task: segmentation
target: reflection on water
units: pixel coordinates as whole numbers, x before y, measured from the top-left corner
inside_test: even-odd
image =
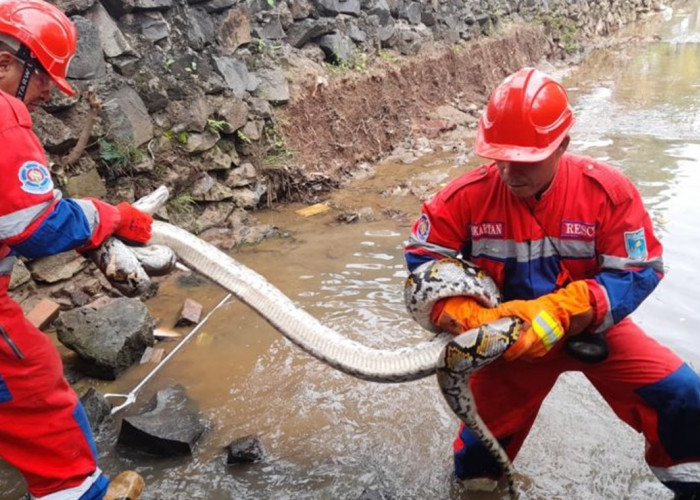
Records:
[[[572,148],[617,165],[630,176],[640,190],[664,245],[667,275],[656,292],[635,314],[635,318],[657,338],[670,345],[695,366],[700,368],[700,338],[694,332],[698,317],[691,304],[698,291],[695,257],[700,239],[700,231],[694,228],[700,217],[700,205],[697,200],[700,165],[700,9],[696,6],[689,12],[678,12],[677,20],[661,32],[663,40],[633,49],[618,57],[610,51],[595,54],[585,62],[586,70],[573,73],[566,84],[575,103],[575,110],[578,120],[573,132]],[[607,75],[602,85],[591,80],[594,74]]]
[[[247,307],[232,298],[153,380],[126,414],[136,412],[155,391],[179,382],[197,403],[210,426],[192,458],[166,460],[131,456],[113,446],[115,433],[105,433],[99,438],[102,466],[109,473],[129,467],[137,468],[147,479],[146,499],[313,498],[358,498],[366,489],[397,498],[467,498],[451,480],[451,441],[458,425],[431,378],[406,384],[386,385],[359,381],[328,368],[289,343]],[[700,337],[696,332],[700,317],[695,298],[700,295],[699,275],[694,258],[700,245],[700,207],[696,193],[700,192],[700,23],[697,6],[691,12],[679,13],[663,28],[661,41],[591,55],[565,82],[571,93],[577,118],[571,149],[617,164],[638,184],[666,247],[667,278],[634,316],[648,331],[692,363],[700,367]],[[236,258],[257,271],[324,324],[349,337],[374,347],[393,348],[426,338],[426,334],[407,318],[401,298],[405,275],[401,247],[420,204],[407,185],[417,194],[428,185],[427,179],[444,179],[457,173],[442,156],[409,165],[382,164],[375,176],[334,195],[338,209],[371,208],[377,219],[349,225],[335,222],[333,213],[302,219],[291,210],[260,213],[261,221],[278,225],[292,236],[236,252]],[[546,403],[515,465],[521,480],[524,498],[665,498],[669,496],[650,474],[643,461],[643,440],[622,425],[583,378],[572,374],[561,379]],[[165,326],[172,324],[184,297],[194,297],[210,310],[226,293],[203,280],[187,280],[182,277],[168,279],[148,306]],[[222,447],[247,433],[260,435],[268,458],[263,464],[227,468]],[[148,370],[138,366],[117,382],[97,387],[104,392],[128,392]],[[23,485],[10,470],[0,471],[0,498],[17,498]],[[391,219],[382,215],[390,209],[405,216]],[[468,498],[495,498],[499,495],[472,495]]]

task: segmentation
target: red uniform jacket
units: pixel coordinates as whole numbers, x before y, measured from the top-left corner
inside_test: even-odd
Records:
[[[495,163],[475,169],[454,180],[423,206],[423,213],[413,227],[405,255],[408,267],[412,269],[430,259],[459,256],[475,263],[488,272],[502,291],[505,300],[535,298],[551,292],[571,280],[587,279],[595,315],[594,327],[598,331],[605,330],[631,313],[654,289],[663,275],[662,246],[653,233],[651,222],[638,192],[629,179],[615,168],[581,156],[566,154],[560,159],[557,172],[550,186],[539,198],[517,198],[500,179]]]
[[[3,180],[3,191],[0,197],[0,276],[10,275],[14,262],[14,255],[19,254],[32,258],[55,254],[83,246],[95,247],[113,232],[119,220],[119,215],[115,207],[101,201],[90,199],[62,199],[61,193],[54,188],[43,149],[32,129],[32,120],[26,107],[20,100],[0,91],[0,142],[3,152],[0,156],[0,175]],[[1,286],[6,291],[7,283]]]

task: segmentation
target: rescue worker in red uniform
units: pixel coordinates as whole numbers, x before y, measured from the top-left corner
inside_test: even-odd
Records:
[[[562,372],[582,371],[619,417],[646,437],[646,461],[657,478],[681,499],[700,498],[700,379],[696,373],[674,353],[648,336],[628,317],[655,288],[663,276],[662,249],[637,189],[619,170],[600,162],[566,152],[574,119],[565,89],[547,75],[530,67],[510,75],[494,90],[479,122],[474,152],[494,161],[460,176],[424,204],[404,253],[410,270],[431,259],[460,257],[478,264],[496,281],[505,302],[494,309],[482,308],[473,298],[457,296],[436,303],[431,318],[440,329],[456,334],[505,316],[519,316],[529,326],[502,357],[471,376],[471,386],[481,417],[505,449],[511,461],[516,458],[543,401]],[[489,478],[493,488],[502,471],[471,432],[462,426],[454,445],[455,472],[459,479]],[[597,339],[592,344],[581,341],[585,338]]]
[[[26,320],[21,307],[8,296],[8,287],[14,262],[17,256],[37,258],[73,249],[85,250],[98,247],[106,237],[113,234],[135,242],[146,243],[150,237],[152,219],[125,202],[115,206],[93,199],[66,199],[54,187],[44,152],[32,129],[32,121],[29,113],[48,100],[52,84],[68,95],[76,94],[66,79],[68,65],[76,49],[76,30],[71,21],[57,8],[40,0],[3,0],[0,4],[0,170],[3,188],[0,198],[0,456],[23,474],[31,497],[55,500],[102,499],[110,483],[97,466],[95,445],[84,410],[76,395],[64,378],[61,359],[48,337]]]

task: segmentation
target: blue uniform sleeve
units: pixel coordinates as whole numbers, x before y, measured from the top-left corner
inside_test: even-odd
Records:
[[[602,286],[607,293],[613,325],[617,323],[633,312],[653,291],[661,280],[661,276],[650,266],[637,271],[602,272],[593,279]]]
[[[600,272],[589,281],[595,315],[594,330],[602,332],[621,321],[635,310],[650,295],[663,277],[664,271],[662,254],[664,249],[653,231],[653,225],[639,193],[628,179],[616,173],[615,188],[627,196],[621,200],[612,200],[602,209],[604,213],[599,225],[596,252],[600,265]]]
[[[52,211],[41,223],[26,240],[12,247],[14,253],[33,259],[47,256],[78,248],[88,241],[92,234],[92,229],[85,213],[78,203],[71,199],[62,199],[54,206]]]

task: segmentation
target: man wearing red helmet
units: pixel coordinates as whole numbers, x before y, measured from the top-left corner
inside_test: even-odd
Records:
[[[582,371],[621,419],[646,436],[646,461],[656,476],[680,498],[700,498],[700,380],[697,374],[675,354],[649,337],[628,317],[653,290],[663,276],[662,250],[640,196],[630,180],[616,169],[595,160],[566,152],[574,119],[564,87],[542,72],[526,67],[506,78],[493,92],[479,122],[475,146],[476,154],[495,161],[458,177],[424,205],[404,253],[409,270],[429,260],[456,256],[472,261],[489,273],[501,290],[505,303],[493,309],[482,308],[471,298],[456,296],[436,303],[431,319],[440,328],[455,334],[505,316],[520,316],[529,326],[503,357],[471,376],[471,387],[481,416],[513,461],[532,425],[542,403],[561,372]],[[462,425],[454,446],[455,473],[462,480],[499,478],[501,470],[475,436]]]
[[[3,193],[0,199],[0,456],[19,470],[26,480],[32,498],[68,499],[102,499],[108,487],[108,481],[96,464],[96,449],[85,413],[76,395],[64,379],[61,360],[48,338],[24,318],[22,310],[8,295],[10,277],[16,255],[36,258],[74,249],[94,249],[113,234],[138,243],[149,241],[152,219],[124,202],[116,206],[94,199],[65,199],[54,187],[44,152],[32,129],[31,111],[49,99],[52,84],[68,95],[76,94],[66,79],[67,68],[76,49],[76,30],[71,21],[57,8],[41,0],[1,0],[0,5],[0,150],[0,174],[3,180]]]

